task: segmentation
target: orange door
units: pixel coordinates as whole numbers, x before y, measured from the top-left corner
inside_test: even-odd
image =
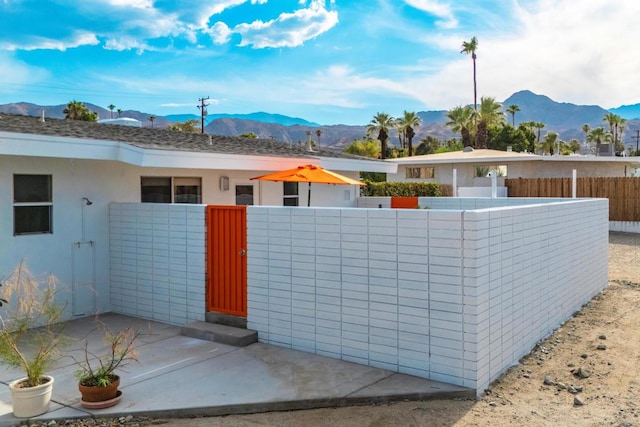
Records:
[[[247,316],[247,282],[246,231],[246,206],[207,206],[208,231],[207,254],[207,266],[208,284],[207,311],[212,311],[241,316]]]

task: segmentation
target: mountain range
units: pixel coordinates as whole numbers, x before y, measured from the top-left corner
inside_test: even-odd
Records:
[[[568,103],[557,102],[544,95],[539,95],[527,90],[523,90],[515,93],[502,102],[504,109],[514,104],[521,110],[515,114],[515,124],[528,121],[544,122],[543,135],[547,132],[557,132],[562,140],[584,139],[583,125],[587,124],[592,128],[609,126],[603,120],[604,116],[610,112],[618,115],[627,120],[623,141],[627,145],[635,144],[640,130],[640,104],[622,106],[608,110],[595,105],[579,105]],[[307,133],[324,148],[340,150],[355,140],[363,139],[366,133],[366,125],[321,125],[299,118],[263,112],[247,114],[210,114],[205,117],[205,133],[233,136],[251,132],[262,138],[270,138],[289,143],[305,143],[308,137]],[[415,113],[422,119],[422,124],[416,131],[415,142],[427,136],[445,139],[456,137],[447,126],[446,109],[435,111],[422,111]],[[27,103],[0,104],[0,113],[18,114],[38,116],[44,111],[46,117],[64,118],[63,110],[67,105],[43,106]],[[121,111],[120,116],[140,120],[143,126],[164,128],[175,122],[183,122],[187,120],[201,120],[200,116],[192,114],[180,114],[164,116],[156,116],[152,123],[149,119],[152,114],[132,110]],[[98,113],[100,119],[118,118],[118,113],[89,103],[84,103],[90,110]],[[391,132],[391,144],[397,144],[397,133]],[[507,115],[506,119],[511,123],[512,117]],[[320,137],[315,133],[321,131]]]

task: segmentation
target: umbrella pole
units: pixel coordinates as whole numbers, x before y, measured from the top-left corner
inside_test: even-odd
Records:
[[[308,185],[308,207],[310,207],[311,188],[311,182],[309,182]]]

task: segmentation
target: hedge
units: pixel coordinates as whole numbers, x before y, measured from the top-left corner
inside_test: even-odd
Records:
[[[361,196],[378,197],[439,197],[443,196],[445,192],[439,183],[431,182],[367,182],[366,186],[362,187],[361,192]]]

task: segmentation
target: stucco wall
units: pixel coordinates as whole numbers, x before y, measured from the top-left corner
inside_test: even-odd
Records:
[[[258,330],[260,341],[474,388],[479,392],[607,285],[608,201],[593,199],[476,210],[302,209],[255,207],[248,208],[248,328]]]

